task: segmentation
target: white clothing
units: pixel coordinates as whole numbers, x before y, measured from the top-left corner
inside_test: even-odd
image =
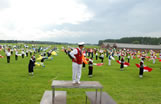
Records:
[[[80,82],[81,74],[82,64],[78,64],[74,62],[72,62],[72,69],[73,73],[72,77],[73,81],[78,82]]]
[[[155,59],[153,57],[153,64],[155,64]]]
[[[6,56],[11,56],[11,53],[7,51],[6,54]]]
[[[77,58],[73,55],[76,55],[78,53],[77,49],[75,49],[69,53],[72,57],[72,58],[76,59]],[[79,47],[78,49],[81,51]]]
[[[73,73],[72,78],[73,82],[78,82],[79,83],[80,82],[81,74],[82,64],[78,64],[74,62],[72,62],[72,71]],[[79,50],[75,49],[68,54],[70,54],[72,58],[76,59],[76,57],[74,55],[78,54],[78,51]],[[81,50],[79,47],[78,49],[81,51]]]
[[[101,54],[101,57],[104,58],[104,54]]]
[[[23,52],[22,50],[22,54],[25,54],[24,50]]]
[[[153,59],[153,64],[155,64],[156,60],[156,56],[154,56]]]
[[[15,55],[19,56],[18,55],[18,51],[16,51]]]
[[[109,60],[109,64],[107,65],[111,66],[111,60],[109,58],[108,62]]]
[[[121,53],[118,53],[118,57],[121,56]]]

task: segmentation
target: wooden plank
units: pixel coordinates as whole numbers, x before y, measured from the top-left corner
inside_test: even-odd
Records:
[[[73,84],[72,81],[68,81],[58,80],[53,80],[52,84],[52,88],[93,88],[98,89],[103,88],[101,84],[99,82],[95,81],[81,81],[81,83],[79,84]]]
[[[107,92],[102,92],[102,97],[101,104],[118,104],[112,99],[113,98],[106,93]],[[87,96],[90,102],[90,104],[95,104],[96,96],[96,92],[86,92],[86,96]],[[97,92],[97,100],[96,104],[100,104],[100,92]]]
[[[66,91],[55,91],[55,103],[53,104],[66,104]],[[40,104],[52,104],[52,91],[45,91],[45,92],[41,100]]]

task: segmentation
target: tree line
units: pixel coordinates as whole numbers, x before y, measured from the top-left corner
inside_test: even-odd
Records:
[[[67,43],[63,42],[65,43],[61,42],[57,42],[45,41],[30,41],[16,40],[0,40],[0,43],[20,43],[33,44],[69,44],[70,45],[72,43]]]
[[[98,44],[100,45],[104,42],[115,43],[125,43],[134,44],[138,44],[153,45],[160,45],[161,43],[161,37],[157,38],[158,37],[124,37],[120,39],[111,39],[99,40]]]
[[[34,41],[20,40],[0,40],[0,43],[19,43],[32,44],[49,44],[54,45],[52,44],[57,45],[77,45],[77,43],[73,43],[63,42],[59,42],[45,41]],[[94,44],[86,43],[86,45],[97,45],[99,44]]]

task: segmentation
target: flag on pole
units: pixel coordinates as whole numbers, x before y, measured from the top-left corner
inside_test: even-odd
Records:
[[[50,54],[52,55],[56,55],[58,54],[54,51]]]
[[[151,72],[152,70],[153,69],[147,66],[144,66],[144,72]],[[138,64],[135,65],[139,68],[140,68],[140,65]]]
[[[82,55],[82,59],[85,64],[89,64],[88,63],[85,57],[83,56],[85,55]]]
[[[104,65],[104,63],[93,63],[93,65],[100,66]]]
[[[124,67],[130,66],[131,65],[127,62],[124,62]],[[121,64],[121,61],[117,60],[115,61],[120,64]]]

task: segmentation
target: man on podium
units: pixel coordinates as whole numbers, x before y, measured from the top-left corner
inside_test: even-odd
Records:
[[[80,42],[79,44],[78,42],[78,48],[75,48],[72,52],[71,50],[70,55],[72,58],[72,69],[73,75],[72,76],[73,84],[80,84],[81,72],[83,59],[82,61],[82,55],[83,55],[82,51],[84,46],[84,42]]]

